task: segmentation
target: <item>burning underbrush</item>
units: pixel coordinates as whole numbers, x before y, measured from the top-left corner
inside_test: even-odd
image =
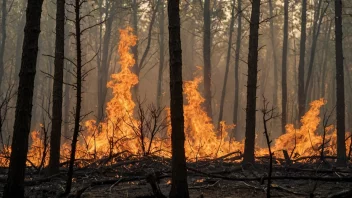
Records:
[[[130,70],[135,62],[133,55],[129,52],[131,47],[135,45],[137,38],[132,33],[132,28],[120,30],[120,42],[118,47],[119,61],[121,68],[120,72],[111,76],[111,80],[107,86],[112,89],[113,97],[107,104],[105,119],[99,123],[94,120],[89,120],[82,124],[82,132],[77,146],[76,159],[78,166],[84,166],[101,159],[112,158],[117,155],[138,157],[147,156],[170,157],[171,152],[170,126],[168,116],[169,112],[167,108],[159,108],[152,105],[147,105],[145,101],[138,100],[135,104],[130,90],[138,83],[138,77]],[[229,137],[233,126],[222,122],[219,131],[215,128],[210,117],[208,117],[202,106],[204,99],[198,90],[198,86],[202,81],[202,77],[197,77],[192,81],[184,82],[184,93],[187,102],[184,106],[185,128],[186,139],[185,148],[187,160],[191,162],[207,159],[214,159],[232,156],[231,160],[240,160],[244,147],[243,142],[237,141]],[[324,155],[336,155],[336,132],[333,126],[325,126],[324,134],[320,134],[318,129],[321,122],[320,115],[320,109],[325,103],[324,99],[311,102],[309,111],[301,118],[301,128],[296,128],[291,124],[286,125],[286,133],[276,139],[272,148],[276,158],[284,158],[282,150],[288,151],[292,160],[300,157]],[[29,149],[27,164],[39,168],[47,165],[49,156],[49,147],[46,135],[40,131],[31,132],[32,143]],[[71,144],[66,142],[61,146],[61,160],[63,164],[69,159]],[[1,166],[8,166],[9,161],[8,156],[11,151],[11,147],[5,146],[2,151]],[[266,148],[256,148],[256,156],[262,156],[269,155]],[[349,141],[347,141],[347,152],[349,149]],[[237,156],[233,157],[234,152]]]

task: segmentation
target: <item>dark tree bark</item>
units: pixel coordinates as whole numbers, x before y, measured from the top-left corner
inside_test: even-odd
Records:
[[[254,158],[255,136],[256,111],[256,95],[257,89],[258,55],[258,49],[259,31],[260,9],[260,0],[252,0],[252,7],[250,23],[249,45],[248,62],[248,71],[247,92],[247,96],[246,119],[246,136],[245,142],[244,157],[243,161],[246,163],[254,163]]]
[[[180,0],[169,0],[168,3],[169,36],[169,45],[170,67],[170,97],[171,124],[172,130],[171,134],[172,148],[172,184],[169,196],[171,198],[187,198],[189,197],[186,165],[184,143],[185,139],[184,129],[183,102],[182,59],[181,41],[180,34],[180,21],[179,8]]]
[[[238,116],[239,96],[239,68],[240,52],[241,48],[242,30],[242,0],[238,0],[238,12],[239,12],[237,20],[238,20],[237,29],[236,49],[235,53],[235,57],[234,76],[235,82],[234,99],[234,103],[233,120],[233,124],[238,124]],[[234,132],[236,128],[234,128],[233,131],[233,136],[237,139],[239,140],[239,134]]]
[[[132,3],[132,12],[133,10],[132,17],[132,24],[134,32],[132,33],[138,37],[138,7],[137,0],[133,0]],[[132,47],[132,52],[134,56],[135,62],[134,66],[133,66],[132,70],[138,77],[139,71],[139,60],[138,43],[138,39],[136,45]],[[138,90],[137,86],[134,86],[133,91],[134,89],[134,94],[136,95]]]
[[[66,195],[70,193],[72,184],[73,171],[75,158],[76,148],[78,137],[80,130],[81,113],[82,93],[82,57],[81,34],[82,34],[80,25],[81,17],[80,13],[82,4],[81,5],[81,0],[75,0],[74,8],[75,10],[75,27],[76,49],[76,60],[77,58],[76,67],[76,105],[75,109],[74,128],[72,141],[70,158],[66,184],[65,193]]]
[[[281,125],[282,127],[280,132],[285,133],[285,128],[287,121],[287,61],[288,41],[288,29],[289,9],[289,2],[288,0],[284,0],[284,21],[283,38],[282,67],[282,112]]]
[[[346,165],[346,157],[345,136],[345,99],[344,84],[344,80],[343,47],[342,40],[343,42],[342,21],[342,0],[335,0],[335,30],[336,64],[336,117],[337,125],[336,123],[337,133],[337,165]]]
[[[229,70],[230,61],[231,57],[232,41],[232,36],[234,29],[235,13],[234,15],[235,7],[235,0],[234,0],[232,4],[231,17],[230,25],[229,30],[229,35],[228,46],[226,63],[226,67],[224,76],[224,80],[223,85],[221,98],[220,103],[220,107],[218,123],[218,129],[220,129],[220,122],[222,121],[223,117],[223,112],[225,99],[226,93],[227,82]]]
[[[28,0],[26,15],[26,22],[22,56],[21,68],[19,76],[20,77],[16,107],[14,127],[12,142],[12,150],[10,158],[10,162],[7,182],[4,188],[4,192],[3,197],[8,198],[13,197],[20,198],[24,197],[24,182],[26,162],[28,147],[28,137],[30,132],[32,105],[33,95],[38,49],[38,42],[40,31],[40,23],[43,0]]]
[[[25,18],[25,13],[23,13],[20,18],[19,21],[16,32],[16,52],[20,52],[22,48],[24,33],[24,28],[26,17]],[[15,70],[15,75],[17,78],[20,71],[21,65],[21,53],[16,53]],[[18,79],[15,79],[16,84],[18,81]]]
[[[310,55],[309,63],[308,68],[307,79],[305,85],[305,96],[309,95],[308,94],[308,89],[310,85],[311,80],[313,71],[315,57],[317,44],[318,39],[320,34],[320,30],[323,18],[328,7],[329,3],[326,6],[323,11],[324,12],[320,12],[323,0],[319,0],[317,9],[315,12],[316,14],[314,18],[315,18],[313,24],[313,33],[311,50]]]
[[[110,4],[108,0],[106,3],[105,15],[106,15],[105,21],[106,19],[105,28],[105,33],[103,39],[103,44],[102,55],[101,64],[99,68],[98,69],[98,116],[98,122],[100,122],[102,118],[103,120],[105,108],[105,101],[107,93],[108,72],[109,68],[108,56],[109,54],[109,46],[111,35],[112,28],[112,24],[114,19],[110,10]]]
[[[64,58],[65,32],[65,0],[57,0],[56,27],[55,55],[55,61],[54,59],[55,69],[54,73],[53,94],[52,119],[52,127],[50,139],[50,148],[49,171],[50,176],[59,172],[60,156],[61,131],[62,123],[62,116],[63,94]]]
[[[328,51],[329,41],[330,39],[332,26],[333,22],[332,21],[329,23],[327,23],[327,27],[325,39],[324,44],[324,52],[322,70],[321,90],[321,95],[319,96],[325,98],[326,81],[327,75],[326,76],[327,71],[327,67],[328,59],[327,61],[328,55]]]
[[[305,111],[305,97],[306,97],[304,93],[305,75],[305,61],[306,41],[306,32],[307,12],[307,0],[302,0],[301,22],[301,31],[300,50],[300,55],[298,71],[298,95],[299,115],[299,119],[304,115]]]
[[[271,19],[269,24],[270,28],[271,45],[272,49],[272,53],[274,66],[273,71],[274,69],[274,74],[273,85],[274,83],[273,90],[273,105],[276,106],[277,106],[277,102],[278,98],[277,94],[278,86],[278,63],[276,49],[275,35],[274,28],[274,24],[273,19],[274,21],[273,9],[272,0],[270,0],[268,1],[270,17]]]
[[[203,15],[204,25],[203,29],[204,33],[203,38],[203,50],[204,72],[204,89],[205,101],[204,103],[206,111],[209,117],[212,118],[212,105],[211,99],[212,101],[211,86],[211,21],[210,4],[210,0],[205,0],[204,3],[204,10]]]
[[[159,5],[159,33],[160,31],[159,40],[159,64],[157,88],[157,107],[160,108],[162,99],[162,81],[164,66],[164,60],[165,62],[164,55],[164,33],[165,35],[164,20],[165,15],[164,8],[164,2],[162,1],[160,1],[158,7]]]
[[[1,20],[1,33],[0,50],[0,90],[1,88],[2,82],[4,74],[4,56],[7,33],[6,31],[7,24],[6,26],[7,16],[7,0],[2,0],[2,5],[1,11],[2,15]]]

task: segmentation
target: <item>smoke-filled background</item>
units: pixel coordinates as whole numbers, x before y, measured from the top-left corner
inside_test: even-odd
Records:
[[[169,106],[169,86],[168,27],[166,2],[162,0],[96,0],[82,6],[81,14],[91,14],[82,23],[82,28],[89,27],[82,38],[83,60],[88,63],[85,67],[86,71],[90,70],[83,84],[83,105],[82,114],[87,114],[86,119],[104,120],[106,104],[112,97],[111,89],[106,87],[111,75],[120,71],[119,56],[116,49],[120,38],[119,30],[130,26],[138,38],[137,45],[131,50],[136,60],[132,70],[138,76],[139,82],[133,89],[134,99],[139,97],[147,103],[153,103],[159,106]],[[223,119],[227,124],[235,124],[234,135],[238,141],[244,138],[245,120],[249,24],[251,5],[249,0],[233,0],[210,1],[210,12],[205,11],[203,1],[189,0],[181,2],[181,32],[183,63],[183,77],[186,82],[200,76],[204,79],[198,88],[205,99],[204,108],[217,128],[222,105],[221,98],[223,94]],[[306,104],[321,98],[326,99],[325,111],[333,109],[336,103],[334,6],[332,2],[319,0],[309,0],[307,15],[307,35],[305,57],[305,67]],[[281,112],[282,96],[282,65],[284,10],[283,0],[269,0],[262,3],[259,45],[258,110],[262,107],[262,95]],[[32,116],[32,130],[39,129],[41,124],[50,122],[53,86],[55,37],[55,1],[45,0],[43,7]],[[1,19],[6,15],[5,24],[1,23],[0,29],[0,66],[4,69],[1,84],[2,98],[12,87],[12,92],[16,92],[18,85],[24,31],[26,1],[1,0],[1,5],[6,1],[7,7],[1,6]],[[287,74],[287,123],[298,124],[298,67],[300,55],[301,0],[289,2]],[[71,33],[74,29],[74,24],[66,19],[64,88],[63,117],[63,134],[70,136],[72,130],[75,90],[69,85],[75,83],[74,71],[75,51],[74,38]],[[343,1],[343,31],[346,107],[346,130],[350,132],[352,125],[352,83],[351,78],[352,60],[352,2]],[[15,95],[8,106],[1,111],[2,135],[4,143],[10,140],[13,128],[15,100]],[[280,118],[269,124],[273,138],[282,134]],[[265,145],[261,133],[263,128],[259,112],[256,125],[258,136],[257,145]],[[235,102],[235,94],[238,94],[238,110],[234,110]],[[224,89],[225,74],[227,77],[227,84]],[[74,14],[66,12],[67,18]],[[234,123],[234,114],[238,116]]]

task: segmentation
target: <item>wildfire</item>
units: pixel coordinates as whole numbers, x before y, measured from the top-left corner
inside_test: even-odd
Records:
[[[131,70],[135,62],[134,58],[129,49],[136,44],[137,38],[132,32],[132,28],[120,29],[120,41],[118,47],[119,62],[121,69],[119,73],[111,75],[111,81],[106,85],[112,89],[113,97],[107,104],[105,119],[99,123],[94,120],[90,120],[84,123],[84,129],[78,143],[76,157],[78,159],[93,160],[98,159],[127,151],[131,155],[139,156],[153,153],[155,155],[170,157],[170,149],[171,141],[170,134],[171,130],[167,120],[157,120],[154,125],[161,123],[168,126],[166,136],[162,130],[158,131],[150,123],[146,123],[151,116],[145,115],[140,106],[136,106],[132,96],[131,90],[138,82],[138,77]],[[184,92],[187,102],[184,106],[185,134],[186,135],[185,148],[187,160],[192,161],[207,158],[215,158],[236,151],[243,152],[244,143],[229,138],[228,130],[234,127],[221,122],[219,130],[215,129],[211,119],[202,107],[204,99],[198,90],[198,86],[202,81],[202,77],[197,77],[192,81],[184,82]],[[327,102],[321,99],[311,102],[309,111],[301,118],[301,127],[296,130],[292,124],[287,125],[285,134],[276,139],[272,149],[277,157],[283,157],[280,151],[284,149],[296,155],[292,157],[319,155],[322,147],[323,135],[318,133],[320,108]],[[41,166],[47,165],[49,156],[48,151],[49,147],[46,138],[42,137],[40,132],[34,130],[31,134],[32,143],[28,153],[28,165]],[[326,128],[325,145],[325,154],[331,155],[336,154],[336,131],[332,125]],[[4,146],[0,166],[8,166],[11,147]],[[61,150],[61,161],[64,162],[68,160],[71,148],[69,143],[64,143]],[[256,155],[267,155],[267,148],[256,148]],[[161,115],[160,111],[150,108],[156,115]],[[168,109],[163,115],[169,115]]]

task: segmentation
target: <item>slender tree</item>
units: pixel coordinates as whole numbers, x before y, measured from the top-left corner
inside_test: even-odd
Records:
[[[203,69],[204,75],[204,82],[205,108],[207,113],[210,118],[212,118],[212,108],[211,101],[212,97],[211,90],[211,19],[210,4],[210,0],[204,0],[204,5],[203,18],[204,22],[203,33],[203,51],[204,71]]]
[[[164,36],[165,32],[164,23],[165,12],[164,11],[164,2],[162,1],[160,1],[158,7],[159,5],[159,29],[160,33],[159,36],[159,66],[158,75],[157,94],[157,107],[160,108],[162,99],[162,81],[164,66],[164,60],[165,62],[164,55],[164,45],[165,41]]]
[[[342,40],[343,42],[342,21],[342,0],[335,0],[335,41],[336,63],[336,118],[337,124],[336,123],[337,132],[337,164],[341,165],[345,165],[346,161],[345,133],[345,95],[344,88],[345,90],[344,83],[344,68],[343,61],[344,63],[343,51],[343,47]]]
[[[304,115],[305,111],[305,97],[306,97],[304,93],[305,75],[305,62],[306,42],[306,33],[307,13],[307,0],[302,0],[301,22],[301,31],[300,50],[300,55],[298,71],[298,96],[299,114],[299,118],[300,118]]]
[[[248,58],[248,71],[247,92],[247,96],[246,119],[245,146],[244,153],[244,157],[243,161],[246,163],[254,163],[254,152],[255,140],[256,106],[257,79],[258,61],[258,44],[259,36],[260,4],[260,0],[252,0],[252,7],[250,23],[249,45]]]
[[[13,197],[20,198],[24,197],[24,182],[26,162],[28,147],[28,138],[30,131],[34,83],[38,51],[38,42],[40,31],[40,23],[43,0],[28,0],[26,14],[26,24],[24,32],[25,32],[23,46],[21,68],[19,76],[20,77],[16,107],[13,136],[11,148],[13,148],[11,154],[7,182],[4,188],[4,192],[3,197],[8,198]]]
[[[282,108],[281,127],[282,125],[281,132],[285,134],[285,128],[287,121],[287,61],[288,41],[288,30],[289,8],[289,2],[288,0],[284,0],[284,20],[283,39],[283,43],[282,62]]]
[[[241,48],[242,32],[242,0],[238,0],[238,12],[239,12],[237,20],[238,21],[237,28],[237,35],[236,44],[235,59],[234,72],[235,86],[234,95],[235,93],[234,99],[234,103],[233,120],[233,124],[238,124],[238,116],[239,96],[239,70],[240,52]],[[233,131],[234,138],[235,137],[239,139],[239,138],[238,134]],[[236,128],[232,129],[235,130],[235,129]]]
[[[270,29],[271,45],[273,61],[274,65],[273,66],[274,75],[273,84],[274,84],[273,89],[273,105],[277,106],[278,94],[277,96],[278,90],[277,92],[278,88],[278,64],[276,48],[276,40],[274,28],[274,18],[273,9],[274,9],[273,5],[272,0],[270,0],[268,1],[270,17],[271,19],[269,23]]]
[[[50,141],[50,148],[49,171],[49,175],[55,174],[59,172],[60,156],[61,131],[62,125],[62,116],[63,94],[63,85],[64,67],[65,29],[65,0],[57,0],[56,7],[57,5],[56,22],[56,30],[55,53],[55,61],[54,59],[55,68],[54,75],[53,92],[52,121],[52,125]]]
[[[171,96],[170,101],[171,121],[172,133],[171,131],[172,151],[172,184],[169,196],[171,198],[188,198],[189,196],[187,180],[187,176],[185,154],[184,143],[185,139],[184,128],[183,105],[182,68],[182,53],[181,46],[179,5],[181,1],[177,0],[169,0],[168,3],[169,36],[169,45],[170,67],[170,94]]]
[[[230,60],[231,56],[232,42],[232,37],[234,29],[235,15],[234,13],[235,9],[235,0],[233,0],[232,4],[231,15],[231,19],[229,27],[229,36],[228,45],[226,62],[223,86],[222,91],[220,102],[220,107],[218,123],[218,130],[220,127],[220,122],[222,121],[223,117],[223,112],[225,99],[226,93],[227,82],[229,70]]]
[[[81,30],[81,7],[86,0],[76,0],[73,4],[75,17],[75,33],[74,33],[76,40],[76,85],[75,83],[76,89],[76,103],[74,119],[74,128],[72,141],[70,159],[69,164],[69,168],[67,176],[66,186],[64,194],[69,194],[71,190],[74,164],[75,159],[76,147],[79,133],[81,129],[80,123],[81,121],[82,94],[82,52],[81,37],[83,32]]]
[[[7,33],[6,27],[7,27],[6,23],[7,19],[7,0],[2,0],[2,5],[1,11],[2,15],[1,20],[1,33],[0,50],[0,86],[1,86],[4,74],[4,56],[5,48]]]

